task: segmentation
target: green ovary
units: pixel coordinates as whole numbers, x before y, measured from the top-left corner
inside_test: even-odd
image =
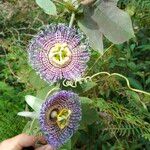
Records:
[[[54,45],[55,46],[51,48],[49,54],[49,59],[52,64],[53,65],[57,67],[63,67],[69,64],[71,60],[71,53],[69,49],[67,44],[65,43],[57,43]]]

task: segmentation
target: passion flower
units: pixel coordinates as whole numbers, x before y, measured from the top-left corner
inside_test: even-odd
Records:
[[[81,108],[78,95],[72,92],[66,91],[61,91],[56,93],[52,96],[48,97],[46,101],[43,104],[41,108],[39,120],[40,120],[41,130],[45,133],[48,143],[55,148],[58,148],[66,142],[74,133],[77,129],[79,125],[79,121],[81,120]]]
[[[86,68],[86,64],[89,59],[88,44],[87,40],[83,33],[80,32],[80,31],[62,24],[55,25],[51,24],[51,25],[44,27],[44,29],[38,33],[36,37],[32,39],[28,49],[29,57],[29,61],[31,65],[41,77],[43,79],[50,83],[53,82],[63,79],[73,80],[81,77],[83,74]]]
[[[47,141],[54,149],[56,149],[60,147],[71,138],[71,137],[78,128],[82,113],[81,112],[81,106],[78,95],[72,92],[68,91],[59,91],[50,96],[45,100],[42,100],[36,97],[29,95],[26,96],[25,99],[27,103],[34,111],[32,112],[27,111],[21,112],[18,113],[19,116],[28,117],[32,118],[33,120],[31,124],[29,132],[31,129],[31,125],[33,128],[33,122],[35,121],[40,122],[34,127],[39,130],[37,131],[42,131],[43,135],[44,134]],[[36,133],[37,132],[33,133],[36,134]]]

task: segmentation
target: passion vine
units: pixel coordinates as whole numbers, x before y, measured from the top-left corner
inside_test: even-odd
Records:
[[[131,20],[128,14],[121,10],[117,6],[117,0],[111,0],[85,1],[87,0],[79,1],[54,1],[54,3],[49,0],[36,0],[37,4],[48,14],[53,15],[57,14],[55,3],[59,6],[63,6],[65,12],[67,10],[71,16],[69,25],[60,23],[56,24],[51,24],[43,27],[31,41],[29,44],[28,49],[29,63],[39,76],[49,84],[58,85],[63,85],[53,93],[52,91],[48,92],[46,98],[42,100],[32,96],[26,96],[26,101],[34,110],[34,112],[27,112],[27,111],[18,113],[18,115],[31,118],[34,120],[38,120],[38,128],[44,135],[48,143],[56,149],[60,148],[65,143],[69,140],[78,128],[82,116],[80,100],[79,96],[73,92],[64,90],[66,87],[76,88],[78,83],[80,84],[90,81],[95,77],[102,74],[106,75],[110,77],[114,76],[118,76],[126,80],[129,89],[133,91],[149,95],[147,92],[145,92],[131,88],[128,79],[121,75],[116,73],[110,74],[107,72],[99,72],[91,76],[83,77],[90,57],[90,49],[89,45],[94,49],[103,52],[103,35],[116,44],[118,44],[126,41],[134,36]],[[82,31],[79,30],[78,27],[72,27],[75,20],[77,22]],[[81,18],[75,18],[77,13],[82,13]],[[33,121],[30,127],[32,130]],[[97,63],[93,62],[94,66]]]

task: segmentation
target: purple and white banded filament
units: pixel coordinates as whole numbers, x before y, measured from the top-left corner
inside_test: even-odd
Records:
[[[62,24],[55,25],[51,24],[51,25],[47,26],[41,31],[38,33],[36,37],[32,39],[31,44],[30,42],[28,50],[29,56],[29,61],[31,65],[41,77],[43,79],[50,83],[55,82],[59,80],[64,79],[72,80],[80,78],[84,73],[86,68],[86,64],[89,59],[88,44],[86,37],[80,31]],[[48,55],[49,57],[49,51],[50,51],[52,47],[53,47],[58,43],[66,43],[71,53],[71,60],[69,64],[64,67],[57,67],[51,64]]]
[[[40,113],[40,117],[39,119],[42,131],[45,133],[46,137],[48,143],[55,148],[58,148],[70,139],[71,137],[78,128],[80,120],[81,120],[82,113],[81,112],[81,106],[78,95],[72,92],[68,91],[61,91],[59,92],[58,92],[48,98],[47,99],[43,104]],[[71,110],[71,114],[69,119],[68,124],[64,129],[60,129],[57,124],[50,123],[49,119],[48,121],[47,118],[47,117],[49,110],[53,110],[54,109],[59,109],[57,110],[67,109]]]

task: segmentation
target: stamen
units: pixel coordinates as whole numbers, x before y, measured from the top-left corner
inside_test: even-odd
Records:
[[[62,109],[57,116],[57,124],[61,130],[62,129],[63,129],[68,125],[70,116],[71,114],[71,110],[67,109]]]
[[[71,60],[71,53],[70,49],[69,49],[67,44],[65,43],[60,44],[62,43],[57,43],[54,45],[55,46],[51,48],[49,54],[49,59],[52,65],[54,65],[56,67],[60,67],[60,68],[65,66],[69,64]]]

